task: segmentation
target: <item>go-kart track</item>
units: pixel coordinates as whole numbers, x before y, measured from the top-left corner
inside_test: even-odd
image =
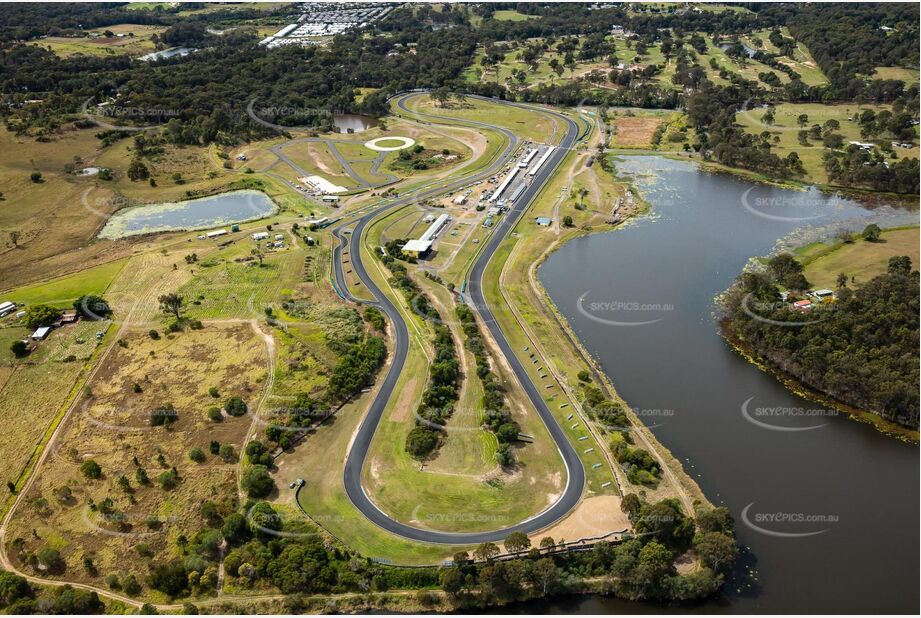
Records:
[[[557,168],[566,154],[581,138],[577,123],[565,115],[535,106],[475,97],[500,105],[510,105],[551,116],[564,122],[566,128],[565,135],[484,246],[470,271],[467,295],[527,394],[531,404],[541,417],[556,445],[567,471],[566,485],[558,499],[545,510],[526,520],[506,528],[484,532],[458,533],[421,529],[396,521],[378,508],[367,495],[361,481],[361,474],[373,437],[402,372],[407,355],[409,338],[407,325],[398,309],[369,276],[363,263],[360,248],[364,231],[370,222],[387,211],[408,205],[414,201],[449,192],[494,175],[510,161],[519,143],[517,136],[507,129],[479,122],[421,113],[408,109],[405,102],[423,93],[408,93],[395,98],[398,109],[429,122],[485,128],[502,133],[509,140],[505,149],[487,169],[447,183],[423,188],[411,195],[393,199],[338,227],[334,231],[340,242],[333,250],[333,271],[336,284],[341,294],[352,302],[372,304],[385,313],[393,326],[394,340],[391,365],[351,444],[344,470],[344,487],[349,499],[362,514],[381,528],[405,538],[426,543],[458,545],[500,541],[515,531],[530,533],[546,528],[569,513],[580,502],[585,482],[585,472],[577,454],[510,346],[487,304],[483,291],[484,272],[496,250]],[[352,242],[351,267],[376,300],[371,302],[358,300],[349,293],[343,272],[342,251]]]

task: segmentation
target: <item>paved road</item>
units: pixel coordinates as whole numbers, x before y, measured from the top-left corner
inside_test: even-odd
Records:
[[[383,212],[409,204],[416,200],[448,192],[493,175],[508,163],[518,144],[518,138],[508,130],[485,123],[426,114],[424,116],[435,121],[486,128],[502,132],[508,139],[508,144],[497,160],[484,171],[441,185],[423,189],[411,196],[398,198],[368,212],[352,223],[335,228],[334,234],[341,240],[333,255],[334,276],[342,294],[350,300],[356,300],[348,291],[342,268],[342,251],[351,243],[344,231],[351,227],[352,248],[350,254],[352,269],[376,299],[372,303],[387,314],[393,327],[395,341],[391,366],[355,437],[347,457],[344,474],[344,486],[350,501],[372,522],[390,532],[417,541],[442,544],[471,544],[500,541],[513,531],[532,532],[546,527],[563,517],[579,502],[585,484],[585,473],[577,454],[508,343],[484,299],[482,282],[485,269],[495,251],[556,169],[567,152],[579,139],[579,126],[567,116],[541,108],[493,99],[494,103],[531,109],[563,120],[567,129],[562,141],[509,213],[501,221],[478,257],[471,271],[469,290],[470,302],[476,308],[525,390],[532,404],[548,428],[567,469],[566,487],[558,499],[546,510],[525,521],[500,530],[470,533],[451,533],[416,528],[392,519],[375,506],[361,484],[361,472],[375,432],[396,386],[406,358],[409,338],[407,327],[400,312],[368,275],[358,250],[366,225]],[[414,115],[405,105],[406,100],[419,94],[400,95],[396,102],[399,108]]]
[[[348,161],[336,147],[336,143],[345,143],[361,145],[365,142],[337,140],[325,138],[299,138],[271,147],[271,152],[302,176],[309,176],[314,175],[300,166],[283,152],[285,148],[300,143],[319,143],[325,145],[330,152],[336,159],[346,173],[354,180],[358,187],[363,189],[379,187],[399,181],[399,178],[387,172],[381,172],[380,168],[387,153],[382,151],[371,161],[370,174],[385,178],[379,183],[365,178],[350,165],[355,161]]]

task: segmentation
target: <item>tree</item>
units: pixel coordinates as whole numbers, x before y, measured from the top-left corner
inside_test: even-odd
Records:
[[[73,302],[73,306],[76,312],[81,316],[87,319],[96,320],[104,318],[111,314],[111,308],[105,299],[96,295],[83,295]]]
[[[98,463],[92,459],[88,459],[81,464],[80,469],[84,476],[90,479],[99,479],[102,475],[102,470]]]
[[[456,568],[451,568],[443,571],[441,575],[441,587],[447,594],[453,597],[456,597],[460,591],[465,587],[465,577],[461,570]]]
[[[558,568],[552,559],[544,557],[535,562],[532,572],[532,577],[536,585],[540,588],[543,595],[546,595],[552,591],[559,582],[560,573]]]
[[[221,534],[230,546],[237,546],[247,541],[251,537],[248,523],[243,515],[239,513],[233,513],[225,519],[221,529]]]
[[[127,175],[130,180],[135,181],[144,180],[150,178],[150,173],[147,167],[141,160],[136,158],[131,163],[127,171]]]
[[[846,273],[839,273],[836,280],[836,285],[838,289],[847,287],[848,277]]]
[[[880,239],[882,230],[878,225],[874,224],[868,224],[864,229],[862,233],[862,237],[869,242],[876,242]]]
[[[159,296],[158,301],[163,312],[172,314],[178,321],[180,318],[180,313],[184,300],[182,296],[174,293],[170,293]]]
[[[889,275],[901,275],[906,276],[910,274],[912,266],[910,256],[893,256],[888,259],[887,271]]]
[[[18,358],[24,357],[28,351],[28,346],[26,342],[22,340],[16,340],[11,343],[10,349],[14,356]]]
[[[573,227],[573,220],[571,216],[567,215],[563,217],[563,223],[564,227]]]
[[[512,553],[526,550],[531,547],[531,542],[527,535],[521,532],[517,531],[509,534],[503,542],[506,550],[507,551]]]
[[[149,423],[151,427],[164,426],[169,427],[170,425],[178,420],[178,413],[171,402],[156,408],[150,411],[149,416]]]
[[[256,244],[251,251],[251,255],[254,256],[258,261],[261,268],[264,264],[265,253],[263,249],[260,245]]]
[[[229,415],[235,417],[244,415],[247,411],[247,404],[238,396],[233,396],[226,401],[224,408]]]
[[[797,118],[797,122],[798,126],[802,128],[806,126],[807,125],[809,120],[808,115],[804,113],[805,114],[800,114]]]
[[[60,310],[47,305],[39,304],[30,306],[26,310],[26,314],[24,318],[24,322],[28,328],[33,329],[44,326],[48,326],[58,320],[61,314]]]
[[[58,574],[64,571],[66,567],[66,563],[61,557],[60,552],[56,549],[47,546],[39,550],[36,556],[40,565],[44,567],[50,573]]]
[[[205,455],[201,448],[197,447],[193,447],[189,452],[189,458],[193,461],[197,463],[202,463],[206,460]]]
[[[484,542],[477,546],[473,553],[475,559],[479,561],[490,561],[501,553],[500,548],[492,542]]]
[[[553,549],[556,545],[556,543],[552,537],[546,536],[548,537],[543,537],[540,541],[539,545],[540,549],[545,550],[549,550]]]
[[[733,538],[720,532],[706,532],[696,536],[694,540],[694,549],[700,557],[702,563],[716,572],[721,572],[730,566],[738,555],[738,548]]]
[[[33,591],[27,580],[23,577],[4,570],[0,570],[0,605],[7,607],[21,599],[29,598],[33,596]]]
[[[808,288],[809,284],[803,273],[804,266],[789,253],[781,253],[769,259],[767,270],[773,281],[786,287],[791,289],[804,290]]]
[[[275,482],[271,477],[265,465],[254,465],[245,472],[241,480],[241,485],[250,498],[262,498],[267,496],[275,489]]]
[[[43,178],[42,173],[38,171],[33,171],[30,175],[30,180],[34,183],[38,183],[42,182]]]

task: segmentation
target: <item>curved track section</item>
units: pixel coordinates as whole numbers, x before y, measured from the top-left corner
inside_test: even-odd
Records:
[[[405,538],[421,542],[441,544],[471,544],[500,541],[513,531],[533,532],[549,526],[571,511],[580,500],[585,481],[585,473],[577,454],[510,346],[487,305],[483,292],[483,277],[488,264],[496,250],[557,168],[568,151],[579,139],[580,130],[576,122],[561,114],[538,107],[491,99],[484,99],[498,104],[515,106],[554,116],[564,122],[567,130],[561,142],[487,242],[471,270],[468,296],[481,317],[549,431],[567,468],[567,484],[561,496],[547,509],[527,520],[505,529],[470,533],[455,533],[416,528],[392,519],[372,502],[362,486],[361,473],[375,432],[396,386],[407,356],[409,338],[407,326],[399,310],[378,287],[368,274],[360,255],[360,240],[368,224],[385,211],[410,204],[414,201],[448,192],[493,175],[508,163],[518,145],[518,138],[507,129],[479,122],[419,113],[408,109],[405,102],[418,93],[397,96],[396,105],[408,113],[440,123],[452,123],[499,131],[509,139],[506,148],[487,169],[451,182],[423,188],[411,196],[396,198],[364,214],[356,220],[332,230],[341,242],[333,249],[333,272],[341,295],[349,300],[374,305],[386,313],[393,327],[395,341],[391,366],[352,443],[346,461],[343,480],[346,493],[357,509],[379,527]],[[342,251],[351,245],[351,264],[355,273],[376,299],[373,303],[356,299],[348,290],[342,267]],[[351,240],[345,230],[351,228]]]

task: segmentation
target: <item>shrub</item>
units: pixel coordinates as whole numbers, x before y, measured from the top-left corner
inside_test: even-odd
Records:
[[[148,334],[151,339],[153,340],[157,340],[161,337],[160,336],[157,330],[153,329],[151,329]]]
[[[438,445],[439,439],[438,433],[434,430],[428,427],[419,425],[413,428],[408,434],[406,440],[405,449],[410,456],[418,460],[422,460],[432,453]]]
[[[225,411],[232,416],[241,416],[247,412],[247,407],[245,402],[238,396],[234,396],[227,400],[224,407]]]
[[[97,479],[102,477],[102,470],[98,463],[92,459],[88,459],[81,464],[80,469],[84,476],[90,479]]]
[[[198,447],[193,447],[189,452],[189,458],[196,463],[200,463],[204,462],[206,458],[204,452]]]
[[[242,478],[241,483],[242,488],[246,491],[249,497],[254,498],[260,498],[268,496],[275,487],[274,481],[269,474],[267,466],[262,465],[254,465],[245,472]]]
[[[10,349],[14,356],[18,358],[24,357],[28,351],[28,346],[26,342],[22,340],[16,340],[11,344]]]
[[[151,411],[149,415],[149,422],[151,427],[162,426],[168,426],[178,420],[178,414],[171,403],[170,403]]]
[[[218,422],[222,421],[223,417],[220,408],[216,406],[213,406],[208,409],[207,413],[208,417],[211,421]]]
[[[209,388],[209,395],[213,398],[218,398],[219,396],[219,392],[217,388],[213,386]]]

